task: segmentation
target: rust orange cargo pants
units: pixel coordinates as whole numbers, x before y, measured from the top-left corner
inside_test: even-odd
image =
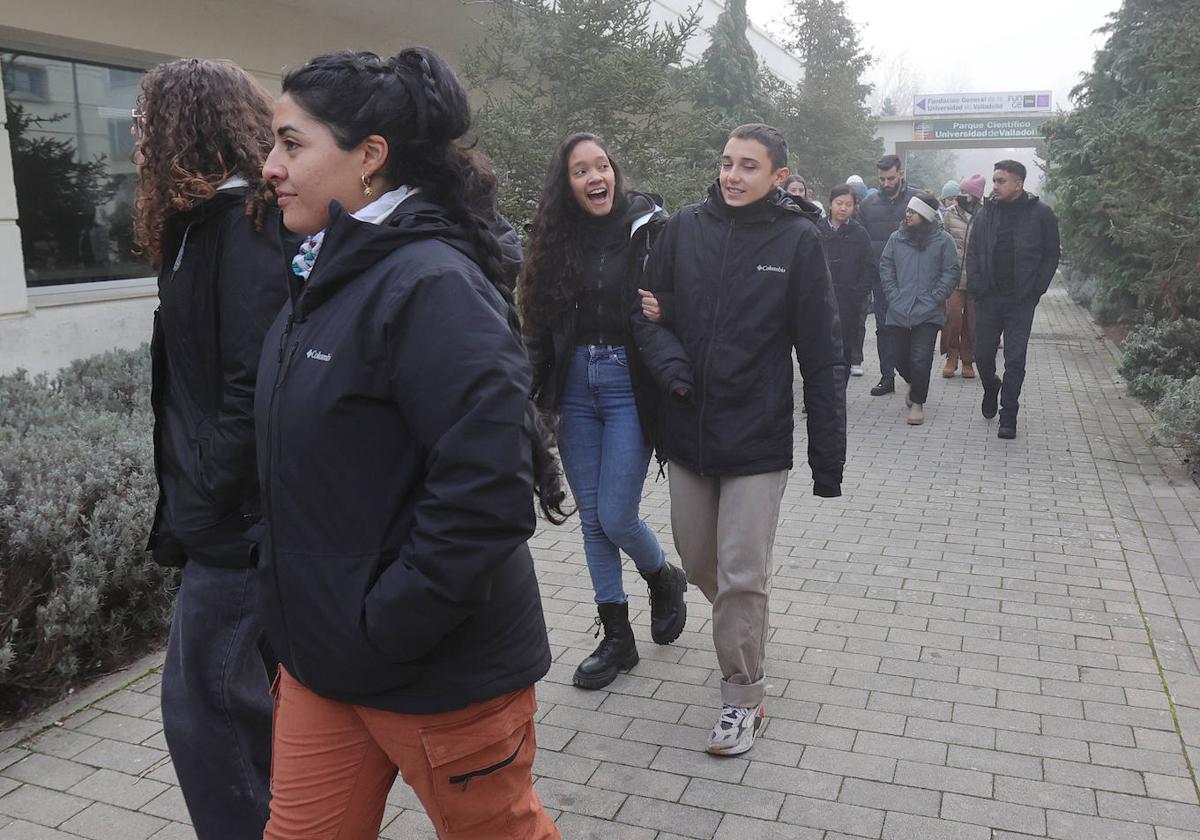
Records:
[[[441,840],[556,840],[561,836],[533,791],[531,770],[536,748],[533,716],[536,709],[534,686],[453,712],[414,716],[320,698],[281,667],[276,687],[270,817],[263,840],[373,840],[378,836],[388,793],[398,772],[421,801]]]

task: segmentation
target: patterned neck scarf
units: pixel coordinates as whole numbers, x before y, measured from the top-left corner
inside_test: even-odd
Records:
[[[377,199],[350,215],[357,220],[377,225],[382,223],[400,203],[420,190],[403,185],[396,189],[385,193]],[[293,274],[305,280],[309,278],[318,256],[325,234],[325,229],[303,240],[297,255],[292,259],[291,268]]]
[[[291,262],[291,269],[293,274],[303,279],[307,280],[313,269],[326,231],[323,229],[312,236],[306,238],[301,245],[298,253]]]

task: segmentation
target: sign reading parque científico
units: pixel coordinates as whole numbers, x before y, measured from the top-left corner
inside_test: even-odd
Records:
[[[918,120],[914,122],[914,140],[921,141],[946,140],[970,140],[1037,139],[1041,137],[1041,127],[1049,120],[1048,116],[1032,116],[1028,117],[948,120]]]
[[[1036,91],[938,94],[918,94],[914,99],[914,116],[937,115],[980,114],[989,113],[1050,112],[1052,108],[1052,92],[1048,90]]]

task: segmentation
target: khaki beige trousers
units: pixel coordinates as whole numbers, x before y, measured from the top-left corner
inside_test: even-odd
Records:
[[[672,527],[675,545],[691,583],[697,586],[712,605],[714,646],[722,673],[721,694],[723,703],[747,708],[761,704],[765,696],[765,651],[769,628],[769,594],[772,576],[772,551],[783,493],[788,479],[787,471],[742,476],[702,477],[672,463],[669,469]]]

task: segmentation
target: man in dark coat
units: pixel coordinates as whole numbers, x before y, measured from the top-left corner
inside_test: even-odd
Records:
[[[911,198],[919,192],[906,184],[901,160],[897,155],[891,154],[881,157],[877,164],[879,187],[878,192],[868,195],[859,208],[859,221],[866,228],[871,240],[873,254],[877,269],[885,244],[904,219],[905,210]],[[877,347],[880,369],[880,382],[870,390],[872,396],[881,396],[894,392],[895,360],[890,331],[886,325],[887,301],[879,282],[877,275],[873,289]]]
[[[976,306],[976,364],[984,393],[981,410],[984,417],[990,419],[1000,414],[998,438],[1015,439],[1020,394],[1025,374],[1026,354],[1036,306],[1056,273],[1060,255],[1060,240],[1057,220],[1052,210],[1024,188],[1026,168],[1018,161],[1004,160],[995,163],[992,194],[972,224],[967,253],[967,289]],[[1002,339],[1004,351],[1003,382],[997,377],[995,360]]]
[[[770,633],[768,601],[772,571],[772,547],[794,450],[793,350],[803,377],[808,430],[808,458],[815,496],[839,497],[846,449],[845,393],[847,370],[842,351],[837,305],[816,223],[820,211],[804,198],[789,199],[779,186],[787,176],[787,144],[777,130],[758,123],[735,128],[725,148],[719,179],[703,203],[683,208],[670,220],[650,256],[644,280],[642,308],[633,321],[638,348],[663,397],[661,451],[669,462],[673,536],[689,579],[713,605],[713,639],[720,668],[723,710],[707,742],[710,754],[735,755],[750,750],[765,713],[765,643]]]

